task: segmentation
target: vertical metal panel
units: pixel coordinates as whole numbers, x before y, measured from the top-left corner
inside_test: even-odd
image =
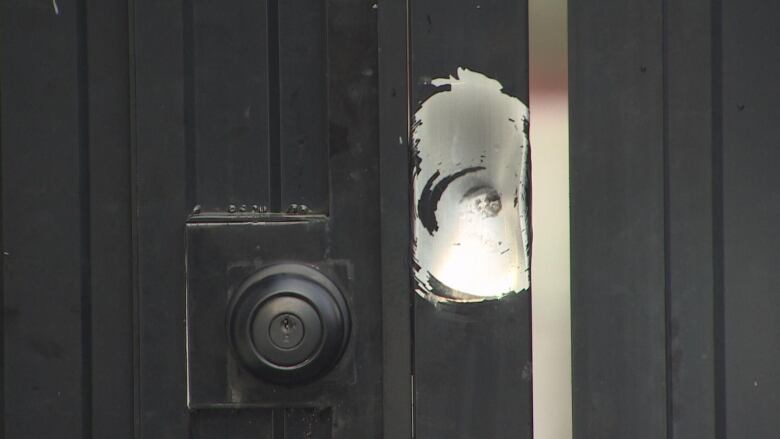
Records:
[[[92,407],[92,433],[94,437],[133,438],[133,334],[131,201],[129,91],[129,23],[127,2],[120,0],[90,0],[86,4],[87,36],[87,70],[89,90],[89,144],[90,248],[91,258],[90,279],[92,291],[91,299],[92,357],[91,373]]]
[[[780,99],[780,59],[777,54],[780,43],[780,29],[777,25],[780,8],[779,3],[754,1],[717,2],[722,23],[722,56],[720,63],[722,106],[717,109],[722,120],[722,177],[723,299],[725,405],[724,409],[726,438],[774,437],[780,429],[780,419],[777,415],[780,407],[780,376],[777,372],[780,364],[780,326],[777,315],[780,308],[780,273],[777,268],[777,254],[780,247],[780,236],[776,231],[780,216],[780,177],[778,173],[780,126],[777,122],[777,103]]]
[[[664,25],[664,90],[664,124],[667,162],[666,189],[667,317],[666,353],[667,359],[668,437],[677,439],[714,438],[716,429],[715,394],[714,301],[713,242],[712,101],[711,93],[712,81],[711,5],[709,0],[697,0],[682,2],[667,1]]]
[[[278,83],[269,83],[269,71],[278,69],[278,61],[271,58],[269,47],[269,20],[277,20],[268,16],[267,1],[244,0],[230,3],[208,0],[192,0],[185,3],[185,23],[181,24],[186,31],[182,49],[192,57],[185,60],[184,73],[191,76],[190,87],[186,87],[186,111],[192,113],[186,128],[188,133],[187,146],[195,158],[194,181],[189,182],[196,197],[195,201],[206,209],[225,210],[229,204],[269,204],[271,186],[269,166],[279,166],[271,162],[269,146],[277,147],[278,140],[271,137],[272,131],[278,133],[278,129],[269,125],[269,116],[279,111],[270,100],[271,91],[278,89]]]
[[[134,3],[134,30],[133,53],[135,80],[132,92],[134,100],[134,200],[133,204],[135,241],[137,358],[136,369],[139,435],[143,437],[188,437],[188,429],[185,394],[184,309],[184,224],[189,208],[186,198],[187,174],[183,122],[182,4],[180,0],[149,1],[139,0]]]
[[[286,210],[290,204],[305,205],[311,212],[328,213],[329,175],[328,171],[326,2],[312,1],[305,5],[274,1],[251,2],[246,1],[226,7],[222,2],[194,0],[184,5],[185,101],[186,133],[194,168],[190,170],[194,178],[188,191],[195,193],[195,201],[208,210],[225,210],[228,205],[266,205],[275,211]]]
[[[246,409],[239,410],[216,410],[199,411],[192,414],[192,427],[191,438],[196,439],[275,439],[279,437],[274,434],[274,427],[270,410]]]
[[[90,435],[90,422],[89,363],[89,334],[83,320],[89,318],[89,257],[88,138],[86,114],[85,31],[83,4],[76,1],[59,1],[56,9],[49,3],[3,2],[2,13],[2,137],[3,287],[3,408],[4,430],[0,435],[10,439],[38,437],[81,438]]]
[[[329,201],[329,156],[327,100],[328,96],[328,84],[327,65],[328,61],[327,26],[328,22],[327,2],[322,0],[309,0],[302,2],[290,2],[282,0],[278,0],[278,46],[279,58],[278,71],[279,107],[270,109],[279,113],[279,137],[277,146],[280,150],[278,167],[281,174],[280,193],[280,209],[286,209],[292,204],[306,205],[309,211],[317,213],[327,213]]]
[[[379,85],[380,149],[379,154],[381,197],[381,249],[383,337],[383,405],[384,438],[412,438],[412,389],[411,384],[412,350],[411,314],[412,294],[411,269],[409,261],[411,215],[410,210],[409,117],[407,55],[408,32],[407,1],[383,0],[378,3],[379,23]]]
[[[202,199],[219,209],[232,202],[252,202],[270,191],[271,168],[261,162],[268,146],[247,140],[266,125],[262,118],[236,127],[229,114],[244,96],[236,91],[242,83],[252,82],[250,96],[263,106],[262,87],[254,83],[257,65],[224,59],[210,44],[225,43],[242,54],[261,47],[262,32],[240,42],[225,23],[248,23],[254,14],[229,15],[243,11],[203,2],[161,1],[110,2],[78,4],[60,1],[35,5],[4,5],[3,30],[13,37],[3,39],[2,136],[4,346],[3,351],[4,437],[76,437],[115,435],[126,437],[254,437],[269,432],[271,410],[187,412],[185,395],[183,226],[190,208]],[[338,0],[326,5],[328,55],[327,112],[300,118],[328,117],[328,126],[311,130],[328,136],[328,142],[312,142],[305,156],[292,154],[286,184],[295,185],[300,159],[313,169],[304,172],[303,188],[291,187],[290,201],[307,200],[316,211],[331,187],[330,256],[352,267],[347,273],[354,284],[356,323],[355,376],[341,402],[326,410],[292,409],[285,412],[287,433],[277,428],[273,435],[328,437],[381,437],[382,326],[382,291],[403,292],[394,310],[408,312],[409,294],[406,241],[400,239],[386,256],[401,256],[387,275],[398,274],[383,291],[378,243],[380,234],[376,8],[359,0]],[[399,353],[393,378],[402,382],[393,416],[409,421],[409,320],[401,318],[389,332],[402,337],[393,349]],[[404,203],[406,184],[406,174],[386,167],[387,210]],[[388,135],[394,146],[398,136],[403,137],[397,150],[386,154],[406,169],[406,110],[389,118],[397,131]],[[385,90],[394,106],[406,108],[405,69],[403,62],[393,66],[395,77]],[[203,10],[224,21],[212,40],[198,34],[206,25]],[[212,153],[220,160],[222,174],[198,174]],[[398,224],[387,225],[385,240],[404,230],[407,216],[401,211]],[[405,31],[391,44],[403,59]],[[205,65],[219,76],[213,83],[199,68]],[[321,33],[298,35],[288,27],[285,32],[305,40]],[[395,9],[396,18],[405,21],[405,8]],[[295,49],[280,43],[280,54]],[[264,26],[251,22],[253,33]],[[240,144],[231,156],[230,143]],[[203,150],[199,139],[209,140]]]
[[[611,39],[627,51],[610,52],[590,42],[598,29],[617,29],[616,22],[625,23],[626,12],[613,16],[597,15],[607,21],[599,25],[587,5],[576,4],[573,15],[572,144],[577,152],[572,160],[574,305],[575,432],[583,437],[611,434],[635,437],[772,437],[780,426],[776,416],[780,383],[775,372],[780,359],[774,347],[780,339],[776,316],[778,282],[774,261],[778,243],[772,231],[779,217],[776,172],[778,131],[773,108],[780,94],[776,79],[780,64],[774,55],[780,36],[773,19],[780,11],[775,4],[756,2],[731,3],[718,1],[664,2],[663,62],[663,139],[665,155],[664,190],[666,289],[666,346],[646,338],[658,330],[635,316],[605,330],[605,312],[630,317],[637,310],[656,310],[660,301],[655,294],[642,302],[599,304],[591,302],[599,291],[634,282],[652,286],[659,277],[645,278],[648,265],[616,277],[614,267],[624,267],[630,255],[659,256],[657,226],[634,238],[633,248],[614,247],[627,233],[625,228],[641,222],[633,213],[619,211],[593,200],[618,198],[608,186],[626,188],[626,184],[609,173],[612,168],[626,168],[650,190],[658,186],[655,160],[632,161],[640,141],[623,142],[621,149],[602,156],[601,151],[629,128],[645,139],[656,140],[659,130],[632,128],[640,121],[655,120],[656,100],[641,99],[642,111],[623,110],[625,118],[609,113],[619,100],[632,99],[643,81],[607,81],[609,90],[599,86],[607,67],[641,60],[647,73],[654,73],[653,64],[637,57],[636,37],[658,27],[653,14],[644,14],[626,30],[626,36]],[[642,357],[643,363],[622,368],[661,382],[656,360],[666,355],[666,431],[643,436],[638,433],[650,431],[643,421],[653,414],[660,421],[662,392],[648,404],[647,389],[634,383],[615,382],[611,365]],[[644,218],[658,210],[657,193],[635,193],[636,201],[655,208],[643,214]],[[644,336],[623,345],[619,330]],[[627,416],[622,407],[640,407],[643,417]],[[620,419],[617,431],[593,422]],[[610,253],[598,253],[597,240],[611,243]],[[600,278],[595,264],[608,268],[609,277]],[[591,332],[595,341],[589,344],[583,331]],[[623,261],[614,261],[609,255],[623,255]],[[606,410],[604,402],[620,402]],[[630,211],[642,213],[640,205]]]
[[[664,197],[662,5],[659,1],[601,1],[597,7],[591,2],[570,2],[570,95],[571,109],[570,154],[572,289],[573,426],[575,438],[612,437],[643,439],[666,438],[666,402],[665,321]]]
[[[513,295],[494,301],[471,304],[433,304],[420,298],[415,300],[415,366],[414,373],[415,419],[416,437],[440,437],[463,438],[481,437],[500,438],[532,438],[530,337],[529,296]]]
[[[380,234],[378,101],[377,94],[377,14],[370,2],[359,0],[329,0],[327,5],[328,15],[328,118],[329,124],[331,209],[329,214],[331,259],[348,261],[353,266],[354,300],[350,311],[353,317],[352,342],[356,350],[356,379],[342,405],[333,408],[333,425],[332,434],[333,438],[381,437],[382,323],[382,300],[379,240]]]
[[[462,438],[479,437],[502,438],[531,438],[531,400],[530,293],[525,291],[481,303],[449,304],[442,303],[435,305],[420,297],[414,299],[414,374],[415,436],[425,438]],[[527,5],[525,1],[494,1],[460,2],[425,0],[411,3],[410,30],[411,76],[410,80],[412,112],[437,90],[430,83],[432,79],[456,75],[459,67],[482,73],[503,85],[503,92],[526,103],[528,99],[527,30]]]
[[[199,144],[188,141],[188,129],[198,129],[199,113],[187,114],[193,102],[198,106],[198,71],[188,86],[188,56],[198,67],[199,60],[198,38],[188,42],[187,35],[204,30],[198,24],[200,1],[191,12],[180,2],[135,3],[134,59],[136,64],[135,89],[135,215],[137,275],[138,345],[138,398],[140,435],[186,437],[216,427],[211,421],[197,422],[217,415],[204,413],[193,418],[186,410],[183,313],[184,303],[183,228],[188,212],[199,199],[202,189],[200,159],[207,163],[209,151],[202,152]],[[332,408],[320,407],[332,415],[333,428],[311,430],[318,437],[378,437],[381,426],[381,396],[376,390],[381,377],[381,295],[378,241],[379,220],[376,10],[357,0],[330,1],[319,10],[327,9],[328,72],[327,95],[330,152],[327,163],[313,162],[321,176],[330,174],[331,208],[327,231],[327,257],[346,264],[352,291],[354,362],[347,365],[355,379],[337,387],[324,382],[285,391],[280,401],[301,401],[305,405],[325,400],[334,402]],[[213,155],[217,167],[245,169],[252,167],[239,156],[225,156],[225,147]],[[274,173],[280,171],[280,163],[271,159],[264,168],[252,168],[255,177],[269,178],[269,198],[274,199]],[[214,206],[204,205],[206,211],[231,201],[228,182],[215,179]],[[285,421],[289,432],[308,431],[311,419],[292,416]],[[248,417],[224,419],[224,425],[238,428]],[[251,125],[274,124],[270,113],[268,119],[252,120]],[[313,175],[311,181],[302,182],[327,192]],[[278,181],[283,184],[286,167],[282,166]],[[260,417],[268,416],[268,410],[255,410]],[[253,32],[264,28],[262,22],[257,22]],[[282,44],[278,57],[284,56],[282,49],[293,50]],[[197,23],[187,30],[190,17]],[[317,158],[313,155],[304,157],[305,162]],[[242,191],[252,182],[241,182]],[[228,75],[235,71],[227,69],[219,72]],[[249,26],[242,16],[238,24]],[[260,424],[256,434],[264,434]]]

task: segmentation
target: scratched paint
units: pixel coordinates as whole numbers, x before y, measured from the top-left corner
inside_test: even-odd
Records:
[[[413,174],[414,208],[414,235],[413,262],[417,293],[433,301],[473,302],[499,298],[508,294],[526,291],[530,285],[530,236],[528,212],[528,167],[529,145],[528,136],[529,116],[527,106],[518,99],[505,93],[500,83],[479,72],[458,68],[456,75],[430,81],[438,91],[422,103],[415,115],[412,135],[415,160]]]

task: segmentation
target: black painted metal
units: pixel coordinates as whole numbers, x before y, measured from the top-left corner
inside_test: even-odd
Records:
[[[243,195],[217,180],[200,180],[208,171],[180,168],[161,177],[169,182],[153,194],[147,191],[140,199],[161,195],[168,200],[179,200],[180,213],[171,215],[171,207],[149,210],[140,222],[139,244],[154,246],[163,223],[170,227],[169,236],[184,236],[184,212],[200,204],[199,215],[188,239],[187,291],[217,302],[193,302],[201,311],[186,318],[195,340],[191,345],[189,395],[191,408],[201,414],[198,429],[209,429],[212,423],[229,422],[211,413],[230,407],[262,406],[273,410],[273,432],[258,430],[256,434],[283,437],[305,428],[294,423],[311,421],[308,416],[285,416],[285,407],[307,407],[313,412],[328,412],[337,437],[379,437],[382,399],[375,389],[381,381],[381,294],[378,251],[379,209],[376,79],[376,10],[358,1],[328,1],[318,41],[327,41],[327,63],[320,75],[308,69],[300,75],[312,75],[325,83],[328,128],[327,137],[308,140],[320,151],[327,151],[325,164],[317,153],[304,154],[316,171],[328,177],[325,185],[312,175],[297,176],[297,164],[289,159],[290,147],[280,147],[287,111],[278,112],[279,99],[302,85],[288,82],[278,71],[301,43],[286,46],[299,15],[282,12],[286,5],[263,2],[216,15],[229,16],[213,26],[176,24],[191,18],[217,19],[198,11],[208,3],[171,3],[171,10],[161,9],[165,3],[136,4],[136,21],[148,25],[159,21],[160,26],[137,35],[135,94],[146,98],[136,102],[138,133],[148,137],[136,147],[150,157],[162,147],[171,150],[174,169],[182,163],[211,162],[208,169],[245,170],[245,175],[269,179],[267,194]],[[275,386],[237,368],[225,340],[225,304],[236,275],[283,259],[337,264],[354,325],[347,352],[333,371],[317,381],[291,388]],[[184,352],[161,351],[163,346],[184,347],[184,326],[159,313],[159,309],[184,306],[181,260],[152,248],[140,249],[141,274],[148,269],[157,282],[141,285],[139,311],[142,321],[140,387],[142,413],[155,414],[141,423],[145,435],[187,435],[190,413],[182,403],[184,393],[167,391],[162,381],[184,383]],[[211,155],[188,130],[199,127],[196,111],[191,126],[166,111],[146,120],[141,115],[192,103],[218,113],[207,122],[218,138],[239,140],[252,93],[239,93],[227,102],[243,111],[230,117],[210,100],[200,100],[204,93],[216,93],[224,100],[223,87],[255,86],[259,80],[258,89],[268,90],[268,107],[250,108],[251,128],[268,124],[268,141],[235,144],[237,156]],[[214,53],[226,56],[232,44],[263,44],[251,35],[268,32],[267,64],[268,76],[234,76],[244,71],[204,64],[208,59],[193,50],[189,58],[181,55],[190,45],[223,43]],[[287,210],[281,199],[308,207],[294,209],[294,213],[316,213],[319,205],[328,216],[310,222],[263,212],[266,204],[272,211]],[[313,189],[330,193],[327,200],[289,198],[298,190],[286,191],[287,185],[307,181]],[[166,166],[158,155],[157,163],[138,167],[139,183],[156,180],[155,165]],[[286,108],[317,108],[317,100],[285,100]],[[241,157],[267,154],[269,167],[259,169]],[[161,43],[156,37],[172,28],[177,35],[191,25],[182,39],[173,35]],[[164,330],[166,336],[144,341],[144,325],[147,331]],[[201,197],[201,190],[218,190],[220,203]],[[167,140],[158,136],[161,124],[178,133]],[[237,182],[241,191],[262,189],[261,185]],[[170,287],[161,291],[158,275],[170,279]],[[217,76],[216,81],[199,82],[208,72]],[[144,367],[144,358],[161,363],[152,368]],[[317,120],[299,119],[296,124],[317,124]],[[161,94],[156,86],[164,84],[171,94]],[[159,59],[150,59],[149,53],[165,52]],[[296,92],[305,97],[305,86]]]
[[[86,123],[88,87],[84,51],[86,35],[82,4],[70,3],[58,16],[49,8],[43,11],[32,6],[3,2],[0,17],[2,21],[2,179],[3,228],[2,235],[3,281],[3,419],[5,438],[48,437],[80,438],[91,428],[91,373],[84,368],[92,350],[88,336],[91,298],[89,204],[89,127]]]
[[[383,433],[385,438],[412,438],[412,333],[411,305],[413,298],[409,251],[411,247],[411,208],[409,161],[411,149],[409,135],[410,125],[408,83],[408,1],[382,0],[378,2],[379,60],[379,102],[380,130],[379,145],[381,201],[381,235],[382,287],[384,292],[382,300],[383,335]]]
[[[416,295],[413,299],[414,313],[414,372],[415,433],[418,438],[528,438],[532,437],[531,370],[531,299],[529,290],[481,303],[455,304],[440,303],[435,305]],[[456,2],[445,0],[419,0],[410,3],[411,108],[413,112],[436,91],[430,80],[455,75],[459,66],[479,72],[500,82],[504,92],[528,104],[527,3],[523,0],[496,0]]]
[[[777,4],[757,1],[739,2],[687,1],[570,2],[570,49],[572,248],[572,313],[574,438],[611,437],[652,438],[768,438],[777,436],[780,383],[775,372],[780,364],[776,346],[780,339],[775,261],[778,247],[773,230],[780,213],[776,197],[777,125],[771,122],[775,102],[780,98],[776,78],[780,71],[780,61],[773,54],[780,43],[775,17],[780,13]]]
[[[572,346],[574,430],[578,439],[602,437],[662,438],[666,431],[666,409],[664,224],[663,59],[663,10],[661,2],[641,1],[611,1],[607,7],[611,14],[596,13],[586,2],[569,4],[572,21],[570,32],[571,67],[570,86],[571,117],[570,154],[572,285]]]
[[[187,224],[187,340],[188,404],[193,409],[235,408],[254,406],[273,407],[342,407],[333,414],[350,432],[356,422],[346,413],[357,410],[368,422],[375,414],[370,407],[354,407],[358,400],[370,394],[358,394],[362,378],[358,373],[367,353],[365,333],[378,332],[379,321],[366,311],[372,304],[360,284],[354,263],[346,259],[328,258],[329,246],[327,235],[329,219],[318,216],[290,216],[256,217],[251,222],[242,217],[233,222],[215,222],[196,216]],[[343,292],[344,306],[351,318],[352,328],[346,350],[333,369],[319,379],[312,381],[312,374],[323,372],[322,368],[335,365],[331,362],[304,365],[304,370],[288,370],[290,377],[279,370],[249,370],[241,361],[252,363],[252,347],[243,344],[243,354],[236,354],[226,327],[231,316],[244,320],[232,313],[231,304],[252,298],[241,294],[244,289],[251,295],[261,294],[265,291],[251,288],[253,278],[263,277],[270,271],[311,273],[312,268],[318,270],[318,283],[333,283],[327,288]],[[277,262],[294,260],[307,265],[305,269],[286,268]],[[314,308],[327,309],[327,301],[321,297],[311,303]],[[271,381],[258,378],[254,373],[272,374]],[[331,334],[327,337],[330,343],[345,341]],[[340,354],[343,347],[336,344],[335,354]],[[237,342],[237,334],[233,333],[232,343]],[[271,292],[283,293],[282,289],[272,289]],[[323,324],[322,331],[330,330]],[[294,290],[301,292],[300,284]],[[322,311],[319,318],[326,319]]]
[[[350,332],[350,313],[341,289],[330,279],[315,267],[299,263],[279,263],[265,266],[245,280],[232,295],[228,304],[225,318],[232,353],[239,359],[243,367],[265,380],[293,385],[312,380],[323,375],[340,359],[348,340]],[[188,331],[199,326],[198,321],[188,321]],[[190,296],[188,287],[188,308],[195,299]],[[291,251],[292,257],[297,259],[297,252]],[[191,353],[193,346],[191,342],[188,349]]]
[[[2,3],[0,102],[2,286],[2,360],[0,436],[12,439],[35,437],[200,438],[412,438],[415,418],[418,437],[530,437],[530,301],[527,295],[465,310],[435,310],[412,295],[410,278],[409,131],[410,94],[420,98],[423,88],[409,88],[409,50],[416,58],[413,75],[443,75],[463,60],[500,78],[510,93],[527,101],[525,2],[484,2],[480,9],[459,5],[454,14],[435,15],[437,30],[425,39],[424,11],[447,7],[444,3],[417,2],[411,19],[406,1],[333,0],[217,2],[202,0],[60,0]],[[239,365],[226,331],[230,297],[251,274],[280,262],[302,262],[324,273],[344,296],[344,338],[334,338],[335,354],[304,382],[276,384],[254,376]],[[466,363],[466,367],[438,370],[437,363]],[[418,371],[413,394],[412,368]]]
[[[719,1],[715,3],[720,15],[720,54],[715,56],[720,94],[717,110],[721,129],[717,139],[722,149],[719,163],[722,193],[720,227],[722,251],[721,255],[722,285],[719,312],[723,322],[722,356],[725,361],[720,377],[726,401],[721,413],[727,437],[770,437],[780,432],[780,417],[776,416],[780,408],[780,376],[776,373],[780,366],[780,327],[777,316],[780,298],[776,293],[780,287],[776,256],[780,241],[775,230],[780,214],[780,195],[776,189],[780,180],[774,165],[780,160],[780,126],[775,122],[776,106],[780,99],[780,58],[776,55],[780,43],[780,30],[775,21],[780,14],[780,4],[751,0],[737,3]]]

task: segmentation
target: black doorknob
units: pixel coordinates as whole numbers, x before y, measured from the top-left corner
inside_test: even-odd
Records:
[[[286,384],[298,384],[312,380],[324,374],[338,362],[348,341],[350,321],[348,308],[341,292],[335,283],[315,268],[300,264],[285,263],[273,265],[260,270],[243,283],[230,300],[227,312],[228,333],[233,350],[242,365],[259,378],[272,382]]]

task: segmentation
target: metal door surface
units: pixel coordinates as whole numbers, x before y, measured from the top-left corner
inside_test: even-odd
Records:
[[[570,1],[572,298],[574,438],[730,438],[775,438],[779,434],[780,340],[777,251],[780,246],[775,228],[780,212],[778,201],[778,133],[777,114],[780,34],[776,22],[780,9],[773,1]]]
[[[420,438],[531,438],[530,261],[530,185],[528,175],[527,5],[525,1],[207,0],[48,0],[2,2],[2,76],[0,80],[2,269],[2,436],[8,438]],[[479,228],[471,251],[441,251],[443,236],[460,227],[446,200],[461,197]]]

